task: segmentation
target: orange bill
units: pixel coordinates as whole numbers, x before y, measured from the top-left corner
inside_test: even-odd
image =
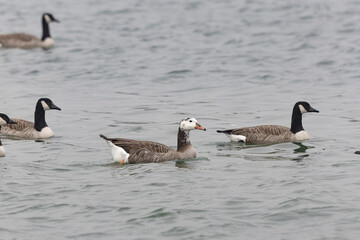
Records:
[[[195,129],[206,131],[206,129],[197,123],[196,124]]]

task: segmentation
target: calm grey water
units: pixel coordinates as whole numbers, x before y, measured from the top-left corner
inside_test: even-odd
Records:
[[[63,111],[47,111],[47,122],[57,136],[43,142],[17,140],[1,137],[8,155],[0,160],[0,239],[358,239],[360,232],[360,156],[353,153],[359,149],[360,115],[359,109],[360,71],[360,1],[349,0],[343,1],[314,0],[298,1],[253,0],[181,1],[118,1],[112,0],[66,1],[8,1],[0,0],[0,33],[25,32],[40,35],[40,14],[51,11],[62,23],[51,25],[51,32],[57,44],[52,50],[0,50],[1,111],[12,117],[32,120],[36,101],[41,97],[50,97]],[[178,121],[189,116],[195,117],[208,131],[190,133],[199,158],[187,161],[172,161],[158,164],[114,165],[108,146],[97,134],[156,141],[175,147]],[[216,133],[216,129],[267,124],[289,125],[293,104],[300,100],[307,100],[321,113],[304,115],[303,123],[311,138],[300,146],[290,143],[251,148],[229,143],[226,136]]]

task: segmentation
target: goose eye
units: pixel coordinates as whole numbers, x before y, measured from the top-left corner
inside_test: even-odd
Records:
[[[194,121],[190,120],[189,123],[190,121],[190,123]]]

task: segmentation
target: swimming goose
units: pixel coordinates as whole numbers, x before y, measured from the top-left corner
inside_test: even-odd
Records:
[[[1,126],[7,124],[16,124],[16,122],[12,120],[6,115],[2,113],[0,113],[0,128],[1,130]],[[5,155],[5,150],[3,146],[2,145],[1,138],[0,140],[0,157],[6,156]]]
[[[186,118],[181,121],[179,125],[178,133],[177,146],[177,150],[160,143],[148,141],[141,141],[119,138],[108,138],[101,134],[100,135],[101,138],[105,139],[109,146],[114,159],[116,162],[127,163],[141,163],[160,162],[172,160],[177,159],[190,159],[196,157],[196,152],[189,139],[189,134],[190,130],[196,129],[206,131],[206,129],[199,124],[195,118]]]
[[[51,48],[54,44],[54,40],[52,38],[50,34],[49,23],[52,22],[59,22],[58,20],[54,18],[52,14],[48,13],[44,13],[42,16],[42,28],[43,32],[41,40],[35,36],[27,34],[21,33],[17,33],[0,35],[0,47],[7,48],[16,48],[29,49],[39,47],[43,47],[41,48],[47,49]]]
[[[8,124],[1,127],[1,132],[2,134],[15,136],[26,139],[39,139],[52,137],[54,134],[52,130],[48,126],[45,120],[45,111],[51,109],[62,110],[54,104],[49,98],[40,98],[37,102],[36,106],[35,111],[34,123],[25,120],[17,119],[12,119],[18,123],[15,125],[10,125]]]
[[[319,111],[311,107],[308,102],[301,101],[294,104],[292,115],[291,128],[283,126],[273,125],[265,125],[225,130],[216,130],[220,133],[223,133],[229,137],[231,141],[238,142],[240,141],[251,144],[268,144],[286,142],[297,142],[309,139],[309,136],[304,129],[302,125],[302,114],[309,112],[319,112]]]

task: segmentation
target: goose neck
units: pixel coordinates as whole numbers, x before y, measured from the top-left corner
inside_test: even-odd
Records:
[[[37,131],[41,131],[44,127],[47,127],[47,124],[45,120],[45,110],[44,110],[42,105],[40,101],[39,101],[36,106],[35,113],[34,126]]]
[[[291,125],[291,132],[295,134],[300,131],[303,131],[304,129],[302,123],[302,113],[301,113],[299,108],[296,104],[293,109]]]
[[[41,40],[44,41],[46,38],[51,37],[50,32],[49,25],[45,18],[43,16],[42,21],[42,28],[43,32]]]
[[[185,150],[187,146],[191,145],[191,143],[189,139],[189,131],[185,131],[179,128],[178,133],[177,147],[177,151],[179,151],[181,152]]]

